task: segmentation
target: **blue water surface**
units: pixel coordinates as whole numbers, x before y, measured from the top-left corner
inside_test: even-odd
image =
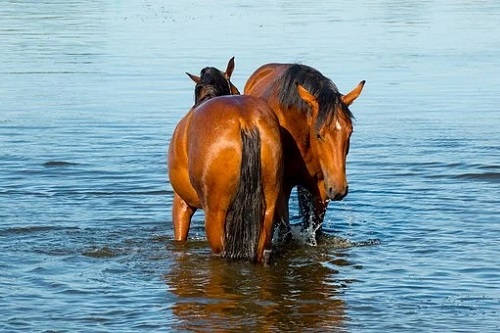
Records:
[[[169,3],[157,0],[125,1],[1,1],[0,8],[0,300],[2,332],[125,332],[186,331],[409,332],[500,332],[500,96],[497,91],[500,84],[500,3],[493,1],[352,1],[343,3],[319,1],[198,1]],[[279,248],[272,266],[263,267],[242,263],[230,263],[212,256],[204,235],[202,213],[195,216],[188,244],[174,243],[171,222],[172,191],[166,172],[166,152],[174,127],[193,103],[193,83],[184,73],[196,73],[207,65],[223,69],[232,55],[237,61],[232,80],[240,89],[256,67],[269,62],[300,62],[314,67],[333,80],[344,94],[363,79],[368,81],[359,99],[350,107],[356,118],[347,168],[351,191],[344,201],[330,204],[323,227],[329,235],[316,248],[296,242]],[[295,197],[291,203],[292,218],[298,221]]]

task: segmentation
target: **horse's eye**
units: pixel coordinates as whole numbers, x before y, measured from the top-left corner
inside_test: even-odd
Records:
[[[315,135],[316,139],[322,141],[323,139],[321,135],[322,134],[316,133]]]

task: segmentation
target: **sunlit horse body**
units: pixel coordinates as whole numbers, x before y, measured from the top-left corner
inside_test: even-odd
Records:
[[[230,62],[225,74],[213,68],[203,69],[200,77],[189,75],[196,82],[195,97],[196,104],[178,124],[171,140],[168,155],[168,168],[170,181],[174,190],[173,213],[174,235],[176,240],[183,241],[187,239],[192,216],[198,208],[204,209],[206,236],[213,253],[232,259],[242,259],[258,262],[266,262],[271,248],[276,206],[281,194],[283,163],[278,119],[265,102],[253,96],[219,96],[237,92],[229,80],[233,66]],[[226,84],[215,84],[216,80]]]
[[[350,137],[353,130],[352,115],[348,107],[360,94],[366,81],[361,81],[358,86],[346,95],[340,94],[334,83],[316,70],[308,66],[296,64],[267,64],[256,70],[250,77],[245,86],[244,93],[258,97],[265,100],[278,117],[282,130],[282,140],[285,163],[283,190],[288,200],[293,187],[299,186],[299,202],[304,221],[315,231],[314,238],[310,240],[313,244],[320,233],[325,211],[330,200],[341,200],[348,194],[348,184],[346,176],[346,158],[349,148]],[[286,228],[288,226],[288,216],[281,216]]]

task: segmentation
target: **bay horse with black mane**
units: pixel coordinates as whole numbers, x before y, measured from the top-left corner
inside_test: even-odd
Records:
[[[244,94],[252,95],[263,99],[278,116],[282,132],[282,143],[285,162],[283,189],[288,201],[293,187],[298,186],[299,203],[306,227],[315,231],[314,239],[308,240],[314,245],[321,232],[321,227],[329,200],[341,200],[348,194],[348,184],[346,174],[346,159],[349,149],[350,138],[353,130],[352,116],[349,107],[362,91],[365,81],[361,81],[356,88],[343,96],[334,83],[314,68],[299,64],[267,64],[257,69],[246,82]],[[284,223],[285,231],[289,230],[289,219],[287,214],[280,217]]]
[[[278,119],[266,103],[256,97],[239,95],[223,96],[238,92],[229,80],[234,66],[232,58],[225,73],[213,68],[204,68],[199,76],[188,74],[196,83],[195,94],[195,104],[178,124],[171,139],[168,154],[168,171],[171,184],[174,190],[173,210],[174,239],[180,241],[187,241],[191,218],[197,209],[203,209],[205,214],[205,227],[207,239],[213,253],[218,254],[230,259],[240,259],[263,263],[267,262],[271,248],[276,211],[279,200],[283,200],[281,189],[283,170],[283,160],[281,148],[281,140]]]

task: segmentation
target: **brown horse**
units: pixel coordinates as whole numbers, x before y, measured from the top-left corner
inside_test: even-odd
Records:
[[[316,70],[308,66],[296,64],[267,64],[256,70],[250,77],[245,86],[244,93],[258,97],[265,100],[278,117],[281,125],[283,150],[285,158],[285,168],[283,190],[288,200],[293,187],[298,186],[299,202],[304,221],[315,231],[315,238],[310,240],[314,244],[321,231],[321,226],[329,200],[341,200],[348,194],[348,184],[346,176],[346,159],[349,149],[350,136],[353,130],[352,115],[348,107],[360,94],[366,81],[362,81],[352,91],[345,95],[340,94],[335,84]],[[281,216],[286,228],[289,228],[287,216]]]
[[[178,124],[171,139],[168,154],[168,169],[170,181],[174,190],[173,213],[174,236],[176,240],[183,241],[187,240],[191,219],[196,210],[200,208],[204,210],[206,236],[213,253],[232,259],[242,259],[258,262],[266,262],[271,249],[276,207],[281,197],[283,163],[278,119],[266,103],[252,96],[216,96],[238,91],[231,88],[229,78],[233,68],[229,66],[225,73],[211,68],[202,70],[201,77],[191,76],[197,83],[195,99],[197,103]]]

